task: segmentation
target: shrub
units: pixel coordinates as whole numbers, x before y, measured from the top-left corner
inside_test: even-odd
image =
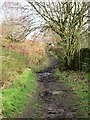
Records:
[[[70,68],[76,70],[89,71],[90,71],[90,49],[88,48],[83,48],[79,51],[81,52],[77,51],[79,52],[75,52],[73,60],[71,62]]]

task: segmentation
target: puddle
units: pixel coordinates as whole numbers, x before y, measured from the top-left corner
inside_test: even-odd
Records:
[[[43,73],[39,73],[38,76],[40,76],[45,77],[51,75],[53,73],[45,72]]]

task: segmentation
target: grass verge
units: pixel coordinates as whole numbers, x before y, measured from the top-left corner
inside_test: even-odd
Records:
[[[8,89],[3,89],[2,92],[2,100],[3,108],[2,106],[4,116],[12,118],[12,117],[18,113],[20,113],[22,110],[26,105],[28,103],[29,95],[36,91],[37,85],[36,79],[36,75],[34,73],[33,74],[31,70],[26,69],[23,73],[23,74],[19,76],[18,80],[16,80],[14,81],[12,87],[11,85],[10,89],[6,88]]]
[[[58,79],[66,84],[64,85],[67,85],[73,92],[78,98],[78,99],[75,104],[76,104],[77,107],[79,111],[78,110],[78,114],[77,112],[79,118],[88,118],[89,116],[88,117],[89,111],[89,107],[88,102],[89,98],[88,93],[89,95],[88,86],[88,81],[90,78],[90,74],[84,72],[76,71],[61,71],[58,69],[57,68],[54,74],[54,76],[60,78]]]
[[[9,87],[9,86],[11,83],[12,82],[16,79],[18,75],[22,74],[22,73],[26,67],[26,63],[27,59],[25,56],[23,56],[19,53],[15,51],[11,51],[5,48],[2,48],[2,57],[1,55],[2,61],[2,80],[3,86],[4,88]]]
[[[0,57],[2,60],[2,87],[1,85],[2,93],[2,101],[3,105],[2,106],[3,116],[9,118],[13,118],[11,117],[16,116],[20,114],[26,108],[28,103],[33,102],[31,98],[29,102],[28,99],[34,96],[34,93],[32,92],[35,92],[37,87],[37,84],[35,72],[41,71],[46,67],[48,66],[48,58],[43,46],[42,45],[41,43],[37,43],[32,44],[29,42],[25,42],[23,43],[15,43],[4,45],[2,48],[2,54],[1,52]],[[30,70],[26,68],[30,68],[32,70]],[[34,104],[33,107],[35,106]],[[36,45],[38,44],[38,46]],[[37,101],[36,102],[37,104]]]

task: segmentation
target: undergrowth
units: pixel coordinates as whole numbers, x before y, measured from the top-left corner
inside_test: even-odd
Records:
[[[88,102],[89,98],[88,94],[89,96],[88,85],[88,81],[90,78],[90,74],[85,72],[75,71],[61,71],[58,69],[57,68],[54,74],[54,76],[60,78],[58,79],[66,84],[64,85],[67,85],[73,92],[78,98],[78,99],[75,104],[76,104],[77,108],[79,109],[77,114],[78,114],[79,119],[80,117],[84,118],[88,118],[89,110],[89,106]]]
[[[5,117],[9,117],[11,118],[16,115],[16,114],[21,112],[27,104],[29,99],[30,94],[34,94],[32,93],[36,92],[37,84],[36,79],[36,75],[34,73],[33,74],[31,70],[26,69],[21,76],[19,76],[17,80],[15,80],[10,88],[9,90],[9,88],[5,89],[2,90],[2,105],[3,103],[2,108],[4,117],[7,116]]]
[[[24,42],[22,43],[9,43],[3,44],[2,51],[1,55],[0,53],[0,57],[2,60],[2,87],[1,85],[2,93],[2,107],[3,117],[12,118],[23,111],[27,105],[29,101],[27,100],[31,97],[29,96],[33,97],[34,93],[36,90],[38,85],[36,79],[37,79],[35,73],[36,72],[43,70],[44,68],[48,66],[48,58],[46,52],[45,54],[44,46],[40,43],[34,42],[33,44],[29,42]]]
[[[26,67],[27,58],[24,56],[20,55],[20,53],[18,53],[15,51],[11,51],[5,48],[2,48],[2,57],[1,55],[2,59],[2,76],[3,88],[5,88],[9,86],[17,77],[20,73],[21,74]]]

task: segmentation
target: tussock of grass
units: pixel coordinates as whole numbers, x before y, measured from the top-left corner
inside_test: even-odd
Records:
[[[48,58],[46,52],[45,51],[45,47],[44,43],[35,41],[34,42],[30,41],[25,41],[21,43],[11,43],[3,45],[6,47],[4,48],[8,48],[8,49],[16,51],[16,52],[22,54],[20,55],[24,56],[28,58],[27,65],[29,67],[35,70],[37,70],[37,65],[41,67],[38,69],[42,68],[41,65],[42,63],[42,67],[43,66],[47,67],[48,62]]]
[[[2,80],[4,86],[2,87],[9,87],[10,84],[9,83],[13,82],[17,77],[17,75],[21,74],[26,67],[26,63],[27,59],[25,56],[20,55],[20,53],[18,53],[15,51],[11,51],[7,49],[3,48],[2,51],[2,78],[3,82]]]
[[[14,116],[12,115],[14,115],[22,111],[22,110],[26,105],[28,102],[29,95],[36,91],[37,85],[36,79],[36,75],[34,73],[33,74],[31,70],[26,69],[21,76],[17,77],[19,78],[13,82],[13,84],[9,90],[8,88],[3,90],[2,89],[2,94],[3,100],[2,98],[3,108],[3,112],[4,116],[10,117],[10,118]]]
[[[30,68],[35,72],[37,72],[44,69],[46,66],[47,68],[49,61],[48,63],[48,58],[46,53],[44,49],[44,43],[39,42],[35,42],[25,41],[27,42],[17,43],[8,43],[3,46],[5,47],[2,47],[2,53],[1,57],[2,59],[2,78],[3,82],[2,80],[4,86],[3,87],[5,88],[10,86],[11,82],[12,82],[16,79],[17,75],[22,73],[24,69],[29,67]]]
[[[78,117],[80,117],[87,118],[88,116],[88,111],[89,113],[88,108],[88,98],[89,100],[88,93],[89,95],[88,90],[88,79],[90,79],[90,75],[87,73],[78,71],[74,72],[76,71],[59,71],[59,69],[55,69],[57,70],[55,71],[54,76],[58,77],[60,81],[64,82],[73,92],[77,97],[78,95],[78,101],[77,99],[76,103],[79,109],[78,113]]]

